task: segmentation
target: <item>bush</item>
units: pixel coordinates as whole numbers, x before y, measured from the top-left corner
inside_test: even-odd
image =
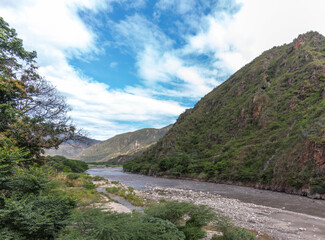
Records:
[[[183,202],[171,201],[173,202],[164,202],[146,209],[145,212],[148,216],[152,217],[159,218],[170,221],[177,226],[179,230],[185,234],[186,238],[190,240],[199,239],[205,236],[205,232],[201,230],[203,226],[218,219],[218,215],[213,212],[211,208],[203,205],[195,205],[191,203]]]
[[[81,186],[87,189],[91,190],[96,188],[96,185],[91,182],[87,182],[85,183]]]
[[[7,228],[1,228],[0,231],[0,239],[11,240],[26,240],[26,238],[20,234],[15,231],[11,230]]]
[[[1,177],[0,200],[0,239],[26,240],[47,239],[54,239],[62,228],[64,228],[72,210],[75,206],[75,201],[71,198],[64,195],[63,192],[55,188],[55,184],[48,179],[53,173],[50,169],[42,167],[32,166],[28,168],[20,168],[13,166],[3,179]],[[4,156],[4,151],[0,150],[0,155]]]
[[[320,177],[317,177],[310,180],[311,189],[311,193],[314,194],[316,193],[323,194],[325,193],[325,179]]]
[[[145,239],[160,240],[184,240],[185,238],[184,234],[178,230],[175,225],[168,221],[161,219],[147,217],[141,214],[133,213],[135,214],[124,214],[109,212],[103,212],[98,209],[88,209],[75,215],[73,219],[74,224],[66,228],[59,239],[62,240],[87,239],[88,240],[92,239],[101,240],[114,240],[118,239],[129,240],[141,240]]]
[[[249,232],[246,230],[242,228],[236,227],[230,227],[232,228],[228,228],[223,231],[223,236],[221,236],[218,238],[215,239],[226,240],[255,240],[257,239],[253,233]]]
[[[81,175],[77,173],[69,173],[71,174],[67,174],[67,176],[66,176],[68,180],[75,180],[79,178],[80,178]]]
[[[56,237],[61,229],[68,223],[67,221],[72,210],[75,206],[75,202],[66,197],[58,195],[39,196],[33,195],[27,195],[19,200],[13,197],[5,200],[5,205],[3,209],[0,209],[0,227],[8,229],[1,234],[17,236],[24,236],[20,239],[52,239]]]
[[[26,194],[37,194],[42,190],[47,188],[49,181],[47,176],[51,173],[44,169],[36,167],[32,167],[30,168],[22,169],[16,168],[16,171],[14,175],[4,184],[4,188],[2,189],[6,189],[11,194],[6,197],[13,196],[20,198]]]
[[[113,186],[113,187],[106,188],[106,191],[110,193],[114,194],[118,193],[121,189],[121,187],[117,187]]]
[[[92,179],[94,181],[105,181],[106,179],[104,177],[100,176],[93,176]]]
[[[187,216],[186,224],[190,225],[195,226],[201,227],[218,218],[217,214],[213,213],[212,209],[204,205],[196,205],[186,202],[182,202],[172,201],[170,202],[164,202],[154,206],[152,206],[145,210],[145,213],[150,216],[160,218],[171,221],[172,223],[179,224],[179,222],[183,221],[184,217]]]
[[[67,172],[83,173],[84,172],[88,169],[88,164],[82,161],[68,159],[62,156],[57,155],[55,156],[47,156],[46,159],[46,164],[52,167],[58,171]]]
[[[11,175],[14,174],[15,170],[19,163],[26,161],[28,161],[24,158],[27,156],[27,153],[23,152],[22,149],[18,149],[14,147],[9,139],[1,139],[0,137],[0,183],[5,180],[6,177]]]

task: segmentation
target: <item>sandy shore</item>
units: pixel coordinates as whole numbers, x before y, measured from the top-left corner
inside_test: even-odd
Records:
[[[280,240],[290,239],[294,240],[298,239],[307,240],[325,240],[325,218],[321,218],[303,214],[296,213],[289,211],[242,202],[236,199],[226,198],[216,194],[171,188],[153,187],[148,187],[147,190],[142,193],[146,198],[157,200],[164,198],[168,200],[189,201],[198,204],[202,204],[210,206],[217,212],[231,218],[236,225],[266,233],[270,236]]]

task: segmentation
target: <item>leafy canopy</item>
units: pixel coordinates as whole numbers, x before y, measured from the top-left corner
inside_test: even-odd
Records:
[[[29,152],[29,156],[35,159],[35,157],[40,158],[44,148],[58,147],[60,143],[75,136],[76,129],[75,128],[66,114],[69,109],[65,102],[64,97],[60,96],[54,87],[37,73],[37,68],[35,60],[36,56],[36,52],[29,52],[25,50],[21,39],[17,38],[17,34],[0,16],[0,138],[9,138],[16,147],[23,148]]]

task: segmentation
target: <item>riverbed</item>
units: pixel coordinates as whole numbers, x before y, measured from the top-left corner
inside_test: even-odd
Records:
[[[156,187],[172,188],[197,191],[201,191],[207,193],[214,193],[229,198],[237,199],[246,203],[251,203],[259,205],[287,210],[319,217],[325,218],[325,201],[312,199],[305,197],[296,195],[292,195],[284,193],[239,186],[195,181],[163,178],[153,177],[123,172],[121,167],[114,168],[93,168],[86,171],[91,175],[98,175],[115,181],[119,181],[138,190],[144,191],[149,188]]]
[[[325,204],[325,200],[315,200],[304,197],[282,193],[237,186],[185,180],[159,178],[127,173],[122,172],[122,168],[95,168],[87,170],[89,174],[101,176],[112,181],[116,181],[135,188],[143,197],[157,201],[163,198],[169,200],[186,201],[206,205],[214,209],[216,213],[229,217],[235,225],[250,229],[256,230],[260,236],[266,234],[276,239],[287,240],[325,240],[325,220],[324,216]]]

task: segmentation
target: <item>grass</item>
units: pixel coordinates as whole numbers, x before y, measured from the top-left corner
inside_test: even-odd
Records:
[[[107,187],[105,190],[110,193],[121,197],[128,201],[129,202],[133,205],[138,207],[142,207],[149,206],[153,204],[153,201],[147,199],[141,196],[137,195],[133,187],[121,185],[118,181],[111,181],[111,183],[119,186],[115,186]]]
[[[53,176],[51,176],[52,184],[56,186],[56,188],[63,191],[69,196],[74,198],[78,202],[79,206],[88,206],[94,203],[101,202],[103,201],[102,194],[95,190],[95,186],[92,182],[92,177],[87,174],[77,174],[72,177],[71,173],[65,173],[61,172]]]

